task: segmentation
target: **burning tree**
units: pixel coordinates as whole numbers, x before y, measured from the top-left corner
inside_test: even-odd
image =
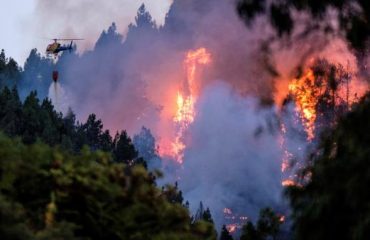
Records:
[[[221,231],[220,238],[218,239],[223,240],[233,240],[233,238],[230,234],[225,225],[224,224]]]
[[[186,131],[190,124],[194,121],[195,115],[195,111],[194,107],[197,99],[196,93],[196,85],[195,81],[197,68],[198,65],[204,65],[209,64],[211,60],[211,56],[205,48],[200,48],[194,51],[189,51],[186,56],[184,63],[185,66],[187,79],[183,83],[182,89],[178,92],[177,97],[177,109],[176,113],[174,117],[174,121],[177,127],[177,134],[173,143],[172,144],[172,153],[177,161],[181,164],[183,161],[183,152],[186,146],[185,147],[184,139]]]
[[[369,239],[370,235],[369,220],[370,212],[368,206],[370,199],[368,188],[370,183],[369,172],[369,162],[370,150],[369,146],[370,138],[369,130],[370,114],[370,96],[368,93],[360,103],[353,106],[351,111],[338,121],[337,125],[321,139],[317,154],[313,155],[311,159],[312,164],[303,171],[302,178],[309,171],[311,176],[309,181],[299,187],[295,186],[288,188],[287,195],[289,197],[292,209],[292,216],[294,223],[293,227],[296,239]]]
[[[339,117],[349,110],[352,104],[357,101],[357,94],[358,90],[352,80],[352,74],[349,69],[345,70],[343,66],[339,64],[338,65],[330,64],[326,59],[318,59],[304,74],[300,74],[297,78],[293,79],[289,85],[289,91],[290,93],[285,104],[293,101],[296,106],[296,111],[298,116],[298,120],[301,121],[307,134],[307,139],[310,141],[314,139],[322,129],[329,127],[333,127]]]
[[[271,208],[265,208],[260,211],[259,221],[258,219],[256,226],[249,220],[243,227],[242,231],[241,240],[260,240],[267,239],[270,237],[275,240],[278,235],[280,230],[280,226],[284,221],[284,217],[275,213]]]
[[[294,173],[282,182],[284,186],[294,185],[295,171],[305,166],[302,162],[306,155],[307,147],[314,146],[323,131],[335,127],[338,119],[350,110],[353,104],[358,101],[358,96],[364,94],[364,89],[358,86],[356,80],[349,68],[346,69],[341,65],[330,64],[326,59],[318,59],[303,73],[301,73],[289,83],[289,94],[283,104],[281,130],[283,136],[281,142],[282,147],[285,153],[282,169],[283,173],[289,170]]]

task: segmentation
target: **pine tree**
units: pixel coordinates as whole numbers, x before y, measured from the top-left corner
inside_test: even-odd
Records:
[[[200,221],[202,220],[207,222],[213,224],[214,222],[212,218],[212,216],[209,208],[207,207],[205,211],[204,208],[202,201],[201,201],[195,215],[193,219],[194,222]]]
[[[99,141],[101,134],[102,136],[103,126],[101,119],[97,119],[95,114],[90,114],[85,124],[82,125],[83,132],[85,133],[86,137],[86,143],[93,151],[98,150],[100,146],[100,141]]]
[[[135,24],[130,24],[128,28],[127,39],[126,37],[125,44],[127,46],[132,46],[136,44],[137,39],[140,39],[143,41],[152,41],[155,37],[158,32],[158,30],[155,22],[150,14],[146,9],[145,5],[143,3],[138,10],[137,12],[137,16],[135,18]],[[141,39],[144,35],[146,39]]]
[[[93,240],[108,239],[122,240],[127,239],[184,239],[191,240],[216,238],[213,226],[206,223],[191,224],[188,210],[179,204],[173,204],[167,201],[153,182],[152,176],[140,166],[127,166],[110,161],[110,154],[91,152],[86,149],[76,156],[64,152],[57,148],[51,148],[43,144],[25,145],[17,140],[11,140],[0,134],[0,154],[7,157],[0,157],[0,218],[0,236],[4,239],[16,239],[20,240],[37,239],[43,240],[52,239],[89,239]]]
[[[162,193],[166,198],[169,202],[176,204],[182,204],[183,202],[183,200],[182,191],[178,189],[178,184],[176,181],[174,186],[170,185],[166,185],[166,186],[162,188]],[[189,204],[188,201],[187,204]]]
[[[30,91],[37,91],[38,95],[42,100],[48,96],[48,90],[50,85],[53,66],[52,60],[42,57],[37,51],[37,49],[32,49],[24,65],[24,70],[21,75],[22,80],[18,87],[20,91],[20,95],[22,99],[26,97]]]
[[[230,234],[225,225],[223,225],[222,228],[219,240],[233,240],[233,238]]]
[[[0,129],[9,136],[13,137],[22,134],[22,104],[19,98],[16,88],[11,91],[6,87],[0,92]]]
[[[161,159],[158,153],[158,152],[155,139],[150,130],[144,127],[143,126],[140,132],[140,133],[134,136],[133,141],[135,148],[138,152],[138,156],[143,158],[147,163],[150,170],[153,169],[160,169],[161,167]]]
[[[117,28],[116,23],[113,22],[107,31],[103,31],[100,36],[95,45],[95,50],[102,51],[107,51],[107,50],[112,53],[111,49],[117,49],[116,46],[120,46],[122,41],[122,37],[121,35],[117,33]],[[116,47],[112,47],[115,45]]]
[[[240,239],[241,240],[263,240],[263,239],[260,234],[254,226],[252,222],[248,221],[243,227],[242,229],[242,233]]]
[[[213,224],[214,223],[212,217],[211,213],[209,208],[207,206],[207,208],[203,213],[202,219],[205,221],[206,221]]]
[[[29,144],[34,143],[38,137],[40,137],[42,131],[44,126],[42,126],[42,122],[43,120],[41,114],[40,116],[41,109],[39,104],[39,100],[37,97],[37,93],[36,91],[32,91],[28,97],[26,99],[23,105],[22,113],[23,117],[22,125],[24,129],[23,130],[22,138],[24,143]]]
[[[109,130],[105,130],[99,137],[99,149],[106,152],[111,152],[113,149],[113,141],[111,136]]]
[[[260,211],[259,221],[258,219],[257,226],[257,230],[258,230],[262,237],[266,238],[267,236],[271,236],[273,240],[275,240],[280,229],[280,225],[283,223],[280,220],[280,216],[279,216],[270,208],[265,208]]]
[[[114,158],[116,162],[122,162],[128,164],[133,164],[136,159],[138,156],[138,154],[128,135],[126,131],[122,131],[119,135],[118,132],[115,137],[113,142],[114,148],[113,152]]]
[[[3,48],[0,54],[0,90],[1,90],[5,87],[11,88],[16,87],[18,83],[20,80],[21,74],[21,70],[18,65],[16,61],[14,59],[6,57],[4,49]]]
[[[269,239],[270,236],[272,238],[271,239],[275,240],[280,230],[280,226],[282,223],[280,220],[280,216],[275,213],[271,208],[265,208],[260,210],[259,217],[259,218],[255,227],[251,221],[249,221],[243,226],[242,230],[242,234],[240,240],[260,240]]]
[[[368,93],[350,112],[340,119],[335,128],[323,134],[315,153],[308,159],[310,163],[300,174],[301,181],[300,186],[293,186],[287,189],[287,193],[292,210],[293,224],[295,239],[316,239],[320,240],[329,239],[370,239],[369,223],[370,211],[367,206],[370,201],[370,196],[368,189],[370,182],[369,174],[370,170],[369,163],[370,150],[369,146],[370,138],[370,94]],[[309,181],[305,181],[308,172],[310,176]]]
[[[42,123],[43,129],[40,136],[43,142],[49,144],[47,145],[53,146],[61,142],[61,129],[63,124],[62,120],[62,116],[58,114],[57,113],[54,109],[54,107],[49,99],[44,99],[41,105],[40,114],[42,119]]]

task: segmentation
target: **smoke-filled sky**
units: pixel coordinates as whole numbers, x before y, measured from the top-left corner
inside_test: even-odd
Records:
[[[172,147],[179,138],[184,145],[183,171],[175,173],[185,198],[190,201],[192,210],[203,199],[205,206],[210,206],[217,224],[222,224],[222,209],[227,207],[253,218],[262,207],[279,205],[281,191],[280,180],[281,149],[279,143],[280,135],[275,129],[277,125],[275,104],[265,109],[260,106],[260,99],[275,99],[278,104],[287,96],[289,83],[297,66],[307,67],[311,59],[325,57],[329,61],[356,69],[356,59],[341,37],[328,40],[319,33],[292,43],[288,47],[280,42],[276,42],[271,46],[270,59],[279,73],[278,77],[267,70],[270,64],[261,50],[261,41],[271,35],[271,28],[261,17],[249,30],[237,15],[234,0],[174,0],[171,7],[172,0],[67,0],[63,1],[35,0],[27,6],[28,11],[18,11],[14,3],[7,4],[9,14],[19,14],[10,25],[18,35],[6,34],[5,38],[11,43],[7,54],[23,62],[32,46],[43,52],[48,42],[45,38],[86,38],[84,42],[78,42],[77,48],[80,54],[71,53],[61,54],[57,64],[44,71],[25,71],[25,84],[29,78],[30,88],[49,87],[49,96],[60,111],[63,104],[72,108],[79,120],[84,122],[90,113],[95,113],[113,133],[119,130],[126,129],[130,135],[136,134],[143,125],[151,129],[161,150]],[[193,111],[194,121],[180,124],[174,122],[175,115],[182,110],[178,102],[178,93],[194,102],[190,107]],[[186,65],[188,53],[204,47],[212,58],[208,64],[199,64],[193,69]],[[56,68],[59,72],[59,85],[51,85],[50,72]],[[138,13],[138,9],[144,1],[147,12],[143,10]],[[23,37],[16,41],[20,31]],[[150,14],[157,23],[152,24]],[[165,170],[166,177],[172,173]]]
[[[163,24],[164,18],[168,10],[172,0],[111,0],[107,1],[101,0],[65,0],[61,1],[37,0],[0,0],[0,28],[2,33],[0,40],[0,49],[5,49],[7,56],[11,56],[22,66],[29,53],[32,48],[37,48],[42,53],[49,42],[48,38],[83,38],[87,40],[79,44],[79,50],[89,49],[94,45],[102,30],[107,28],[113,22],[118,22],[119,32],[125,33],[129,23],[133,22],[137,10],[143,2],[150,11],[153,17],[159,25]]]

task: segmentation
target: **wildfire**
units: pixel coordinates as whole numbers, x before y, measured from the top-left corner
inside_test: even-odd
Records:
[[[185,81],[182,89],[178,91],[177,96],[177,110],[173,120],[178,128],[176,136],[174,141],[172,144],[172,151],[175,158],[180,164],[183,162],[183,152],[185,148],[185,144],[183,139],[185,133],[189,126],[194,120],[196,114],[194,108],[196,102],[195,81],[197,69],[197,65],[204,65],[209,64],[211,60],[211,56],[205,48],[201,48],[194,51],[189,51],[186,56],[184,63],[187,75],[186,83]]]
[[[228,224],[227,226],[226,224],[226,229],[227,229],[229,233],[234,233],[238,228],[238,224]]]
[[[249,217],[244,216],[240,216],[236,214],[234,214],[230,208],[224,208],[223,210],[224,216],[225,221],[230,223],[226,224],[226,226],[227,230],[231,233],[233,233],[239,229],[241,229],[243,225],[247,222],[248,218]]]
[[[197,65],[205,65],[209,64],[211,60],[211,56],[207,51],[205,48],[200,48],[196,50],[188,52],[186,58],[185,63],[187,71],[187,77],[190,90],[193,90],[193,83],[195,79],[195,76]]]
[[[357,75],[351,72],[349,65],[346,69],[341,65],[332,65],[325,61],[318,60],[311,67],[307,68],[302,76],[293,79],[288,83],[289,95],[295,104],[295,109],[294,124],[303,125],[305,131],[307,135],[307,141],[312,143],[318,130],[325,127],[334,125],[337,118],[346,111],[350,110],[352,105],[358,101],[360,97],[364,95],[368,89],[368,85],[364,83],[356,77],[351,77]],[[287,130],[293,127],[288,123],[281,122],[281,132],[282,136],[280,143],[283,153],[281,169],[283,173],[288,173],[290,167],[291,160],[297,157],[292,153],[303,151],[301,147],[294,149],[289,149],[287,142]],[[301,186],[293,180],[297,178],[294,174],[282,180],[282,186],[286,187],[291,186]],[[299,162],[297,162],[295,168],[301,168]]]
[[[324,103],[327,107],[331,107],[333,112],[328,114],[335,114],[335,108],[344,104],[349,110],[353,104],[359,100],[359,97],[363,96],[368,89],[368,85],[357,79],[356,77],[352,78],[353,73],[349,69],[345,70],[341,65],[337,66],[332,65],[329,69],[321,69],[319,64],[319,75],[315,75],[313,70],[315,66],[307,69],[305,73],[301,77],[293,79],[289,84],[289,93],[293,98],[296,105],[296,109],[307,134],[307,140],[311,141],[315,138],[316,123],[318,115],[323,115],[328,113],[322,112],[317,113],[319,102],[325,96],[330,99],[330,102]]]
[[[296,186],[296,182],[292,181],[294,180],[288,179],[286,181],[285,179],[282,183],[282,185],[283,187]]]
[[[233,214],[232,213],[231,209],[227,208],[224,208],[223,213],[229,215]]]
[[[302,77],[294,79],[289,85],[289,92],[294,96],[295,104],[296,102],[298,112],[302,115],[302,118],[308,138],[309,141],[314,138],[315,125],[316,117],[316,107],[318,100],[318,95],[320,94],[320,90],[315,87],[313,70],[309,69]]]

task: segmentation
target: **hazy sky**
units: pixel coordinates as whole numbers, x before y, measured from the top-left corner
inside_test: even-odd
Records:
[[[172,0],[65,0],[0,0],[0,7],[2,14],[0,14],[0,28],[1,32],[0,43],[0,49],[5,49],[7,56],[11,56],[22,66],[29,53],[32,48],[37,48],[42,54],[49,41],[45,38],[83,38],[87,40],[78,44],[79,50],[92,48],[102,30],[107,29],[112,22],[116,22],[120,33],[124,34],[129,23],[133,22],[137,10],[143,2],[158,24],[163,24],[164,18],[168,10]]]

